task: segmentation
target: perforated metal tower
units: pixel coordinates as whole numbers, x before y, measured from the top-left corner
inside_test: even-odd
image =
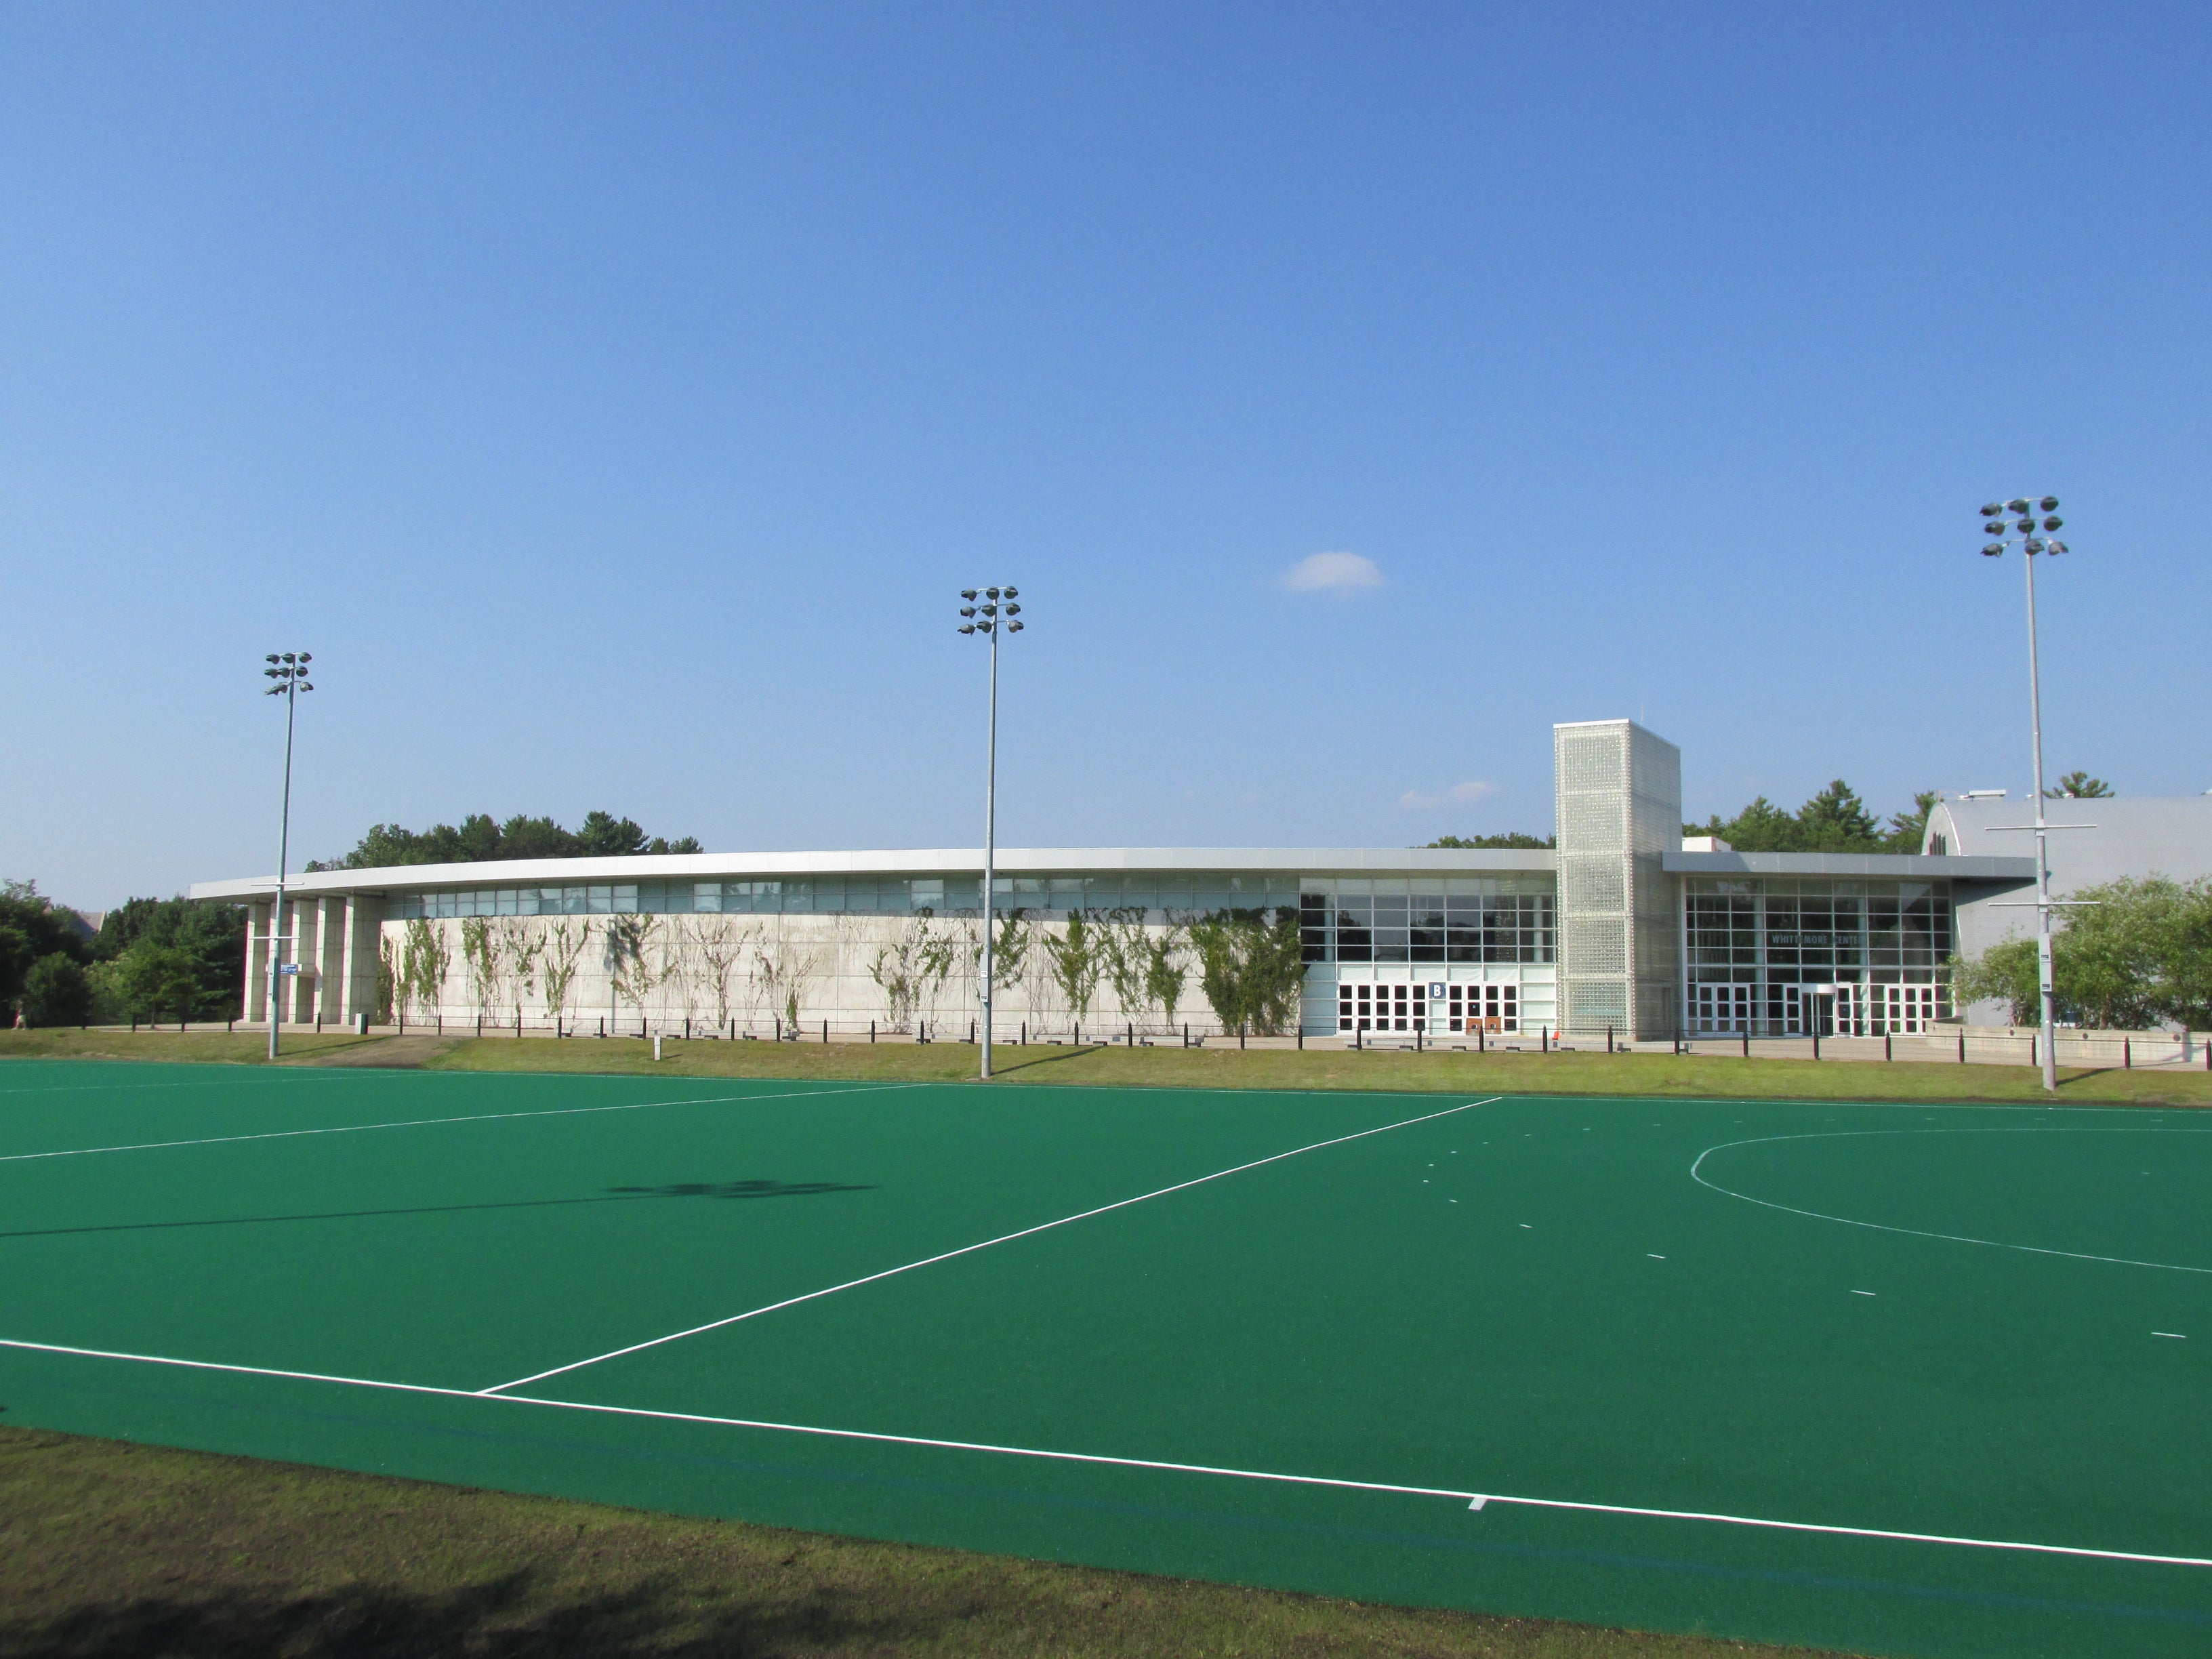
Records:
[[[1679,924],[1674,884],[1662,868],[1662,857],[1681,846],[1680,763],[1679,748],[1630,720],[1565,723],[1554,726],[1560,924],[1559,970],[1561,1024],[1571,1032],[1594,1035],[1611,1027],[1619,1036],[1650,1040],[1675,1032],[1681,975]]]

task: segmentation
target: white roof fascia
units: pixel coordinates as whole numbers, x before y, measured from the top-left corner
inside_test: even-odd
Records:
[[[1663,869],[1674,873],[1827,876],[2010,880],[2033,881],[2036,872],[2033,857],[1753,852],[1707,853],[1668,852],[1662,855]]]
[[[699,881],[849,873],[892,875],[981,874],[984,859],[981,848],[874,851],[675,854],[477,862],[326,871],[286,878],[287,896],[313,896],[423,888],[626,883],[641,880]],[[1550,872],[1556,857],[1549,849],[1312,848],[999,848],[994,861],[999,875],[1087,872],[1249,872],[1325,875]],[[273,896],[275,877],[193,883],[187,894],[194,901],[245,901]]]

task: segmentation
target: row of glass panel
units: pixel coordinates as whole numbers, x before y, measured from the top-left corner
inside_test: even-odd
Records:
[[[974,913],[979,907],[980,879],[973,876],[908,878],[848,875],[698,883],[656,882],[488,887],[394,892],[387,896],[387,915],[397,920],[470,916],[617,914],[847,914]],[[1295,876],[1207,872],[1192,876],[1000,876],[994,880],[994,908],[1060,914],[1125,908],[1202,914],[1216,910],[1296,907],[1300,886]]]
[[[1458,896],[1444,893],[1359,896],[1309,893],[1304,896],[1301,916],[1303,955],[1307,962],[1516,963],[1552,963],[1555,957],[1554,902],[1549,892]]]

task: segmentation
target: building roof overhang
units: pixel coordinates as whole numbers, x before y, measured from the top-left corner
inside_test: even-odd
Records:
[[[323,896],[431,888],[773,878],[837,874],[909,876],[980,875],[984,861],[981,848],[637,855],[627,857],[509,860],[325,871],[286,878],[287,896]],[[994,867],[1000,875],[1080,872],[1249,872],[1309,875],[1473,875],[1553,871],[1556,855],[1546,849],[1321,848],[1000,848]],[[194,883],[188,895],[194,901],[241,902],[273,896],[274,876]]]
[[[1690,874],[1971,879],[2033,882],[2035,878],[2035,862],[2032,857],[1869,854],[1669,851],[1663,855],[1663,868],[1669,872]]]

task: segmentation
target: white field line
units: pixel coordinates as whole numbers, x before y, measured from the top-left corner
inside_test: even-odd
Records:
[[[1493,1097],[1280,1152],[1149,1192],[883,1270],[837,1285],[812,1291],[689,1328],[648,1340],[487,1388],[480,1392],[492,1395],[722,1328],[1013,1241],[1021,1239],[1306,1153],[1457,1114],[1504,1098]]]
[[[1751,1196],[1719,1185],[1701,1175],[1700,1165],[1713,1153],[1739,1146],[1814,1139],[1948,1134],[2107,1133],[2142,1134],[2207,1134],[2212,1131],[2154,1126],[2141,1128],[2025,1128],[1985,1129],[1940,1128],[1838,1132],[1756,1138],[1709,1147],[1694,1160],[1689,1170],[1692,1179],[1712,1190],[1749,1203],[1790,1213],[1875,1231],[2095,1262],[2212,1275],[2212,1268],[2069,1251],[1892,1225],[1808,1210]]]
[[[501,1121],[555,1115],[590,1115],[695,1104],[740,1103],[823,1095],[841,1097],[851,1093],[922,1087],[922,1083],[812,1089],[772,1093],[703,1097],[588,1107],[478,1114],[421,1120],[400,1120],[362,1125],[340,1126],[37,1152],[0,1155],[0,1163],[302,1137],[487,1121]]]
[[[1495,1504],[1927,1544],[2199,1568],[2212,1567],[2212,1559],[1842,1525],[1405,1485],[991,1443],[506,1395],[294,1370],[139,1354],[0,1338],[3,1348],[353,1387],[461,1400],[474,1400],[620,1417],[1091,1465],[1332,1489],[1454,1499],[1476,1510]]]

